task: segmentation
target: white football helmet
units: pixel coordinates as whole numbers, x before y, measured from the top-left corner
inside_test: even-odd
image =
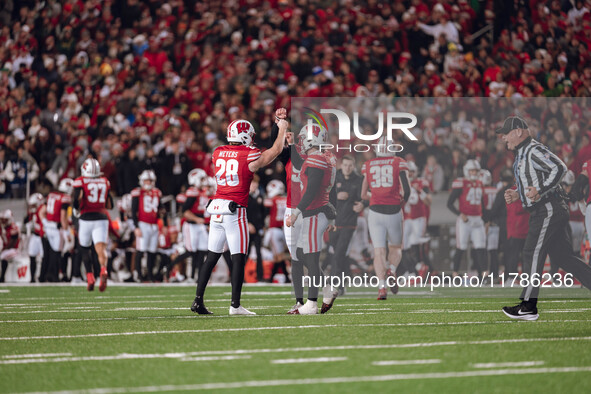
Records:
[[[471,180],[477,180],[479,177],[479,172],[481,168],[479,162],[473,159],[469,159],[465,164],[463,168],[463,173],[465,178]],[[469,172],[474,170],[478,171],[474,174],[472,174]]]
[[[396,155],[396,153],[388,150],[389,142],[392,140],[388,140],[386,135],[382,135],[377,141],[375,149],[376,157],[391,157]]]
[[[59,191],[66,194],[71,194],[73,189],[73,180],[70,178],[65,178],[60,181],[60,182],[58,186],[58,191]]]
[[[127,193],[129,194],[124,194],[118,202],[118,207],[121,212],[126,212],[126,213],[131,211],[132,203],[132,198],[131,194]]]
[[[485,169],[481,169],[479,173],[479,178],[484,186],[487,186],[491,185],[492,181],[492,177],[491,172]]]
[[[102,175],[100,165],[98,161],[96,159],[92,158],[87,158],[81,167],[81,173],[82,177],[90,178],[94,178],[98,177]]]
[[[304,154],[313,147],[317,147],[327,142],[327,132],[324,128],[317,124],[309,123],[303,127],[298,135],[302,150]],[[311,139],[307,138],[311,136]]]
[[[569,170],[564,176],[561,182],[568,186],[572,186],[575,182],[575,175],[573,171],[571,170]]]
[[[240,143],[245,146],[252,146],[254,139],[255,134],[255,130],[253,126],[250,122],[240,119],[242,120],[236,120],[230,123],[227,128],[227,141]]]
[[[0,219],[5,225],[13,222],[14,220],[12,212],[10,209],[6,209],[0,213]]]
[[[272,198],[276,196],[281,195],[285,193],[285,188],[284,183],[278,180],[273,180],[268,183],[266,190],[268,198]]]
[[[44,200],[44,198],[42,194],[40,193],[34,193],[29,197],[28,204],[31,207],[38,207],[43,204]]]
[[[188,175],[188,182],[190,186],[200,187],[204,187],[206,184],[207,179],[207,175],[205,171],[204,170],[199,168],[194,168],[196,169],[191,170]]]
[[[410,179],[412,180],[416,178],[418,174],[418,169],[416,165],[413,161],[408,161],[407,164],[409,175]]]
[[[152,189],[154,186],[156,180],[156,176],[153,170],[145,170],[140,174],[139,179],[139,184],[143,189],[148,190]],[[150,182],[148,183],[145,182]]]

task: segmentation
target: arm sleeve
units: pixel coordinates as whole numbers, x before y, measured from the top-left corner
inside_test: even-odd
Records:
[[[131,209],[132,213],[132,218],[135,226],[138,227],[138,223],[139,199],[138,197],[132,197],[132,205]]]
[[[400,176],[401,183],[403,190],[403,198],[405,202],[407,202],[410,196],[410,186],[406,171],[401,171]]]
[[[308,179],[307,187],[297,207],[300,211],[304,211],[312,202],[316,196],[318,191],[316,185],[322,184],[323,170],[316,168],[307,168],[306,172]]]
[[[460,215],[460,211],[454,205],[456,200],[460,197],[461,193],[461,189],[452,189],[448,199],[447,204],[448,209],[456,215]]]
[[[545,148],[540,147],[532,149],[530,156],[533,163],[539,167],[545,172],[549,174],[547,178],[541,183],[539,192],[540,196],[552,189],[557,185],[558,185],[562,178],[566,173],[567,169],[566,165],[555,155]]]
[[[585,187],[588,183],[588,178],[585,174],[581,173],[577,178],[572,188],[571,194],[576,202],[577,201],[584,199],[586,197],[584,191]]]
[[[72,204],[73,208],[78,210],[80,207],[80,202],[79,200],[82,194],[82,188],[74,188],[72,199]]]
[[[182,207],[182,211],[183,213],[187,211],[191,210],[196,201],[196,197],[188,197],[185,201]]]

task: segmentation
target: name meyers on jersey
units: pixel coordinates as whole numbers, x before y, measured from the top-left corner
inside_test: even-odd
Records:
[[[238,157],[238,152],[228,151],[224,151],[220,152],[218,157],[230,157],[234,158]]]

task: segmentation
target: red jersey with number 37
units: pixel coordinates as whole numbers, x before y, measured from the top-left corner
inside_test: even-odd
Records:
[[[316,151],[306,157],[300,172],[301,186],[302,191],[300,196],[304,196],[308,187],[312,187],[316,192],[315,197],[308,207],[304,207],[305,210],[312,210],[320,208],[328,204],[330,192],[334,184],[336,175],[336,158],[332,153],[328,152],[321,153],[320,151]],[[314,168],[323,170],[323,177],[320,185],[308,185],[307,169]]]
[[[212,160],[214,165],[217,188],[214,199],[223,199],[232,201],[244,207],[247,207],[249,194],[250,184],[253,178],[254,173],[250,171],[248,164],[260,158],[261,152],[258,148],[239,145],[226,145],[218,147],[214,152]]]
[[[461,194],[459,200],[459,212],[468,216],[482,216],[483,192],[484,192],[481,180],[471,180],[464,178],[457,178],[452,184],[452,189],[461,189]]]
[[[583,164],[581,173],[587,176],[589,184],[590,189],[588,190],[591,190],[591,159],[589,160],[588,160]],[[587,204],[591,203],[591,192],[590,192],[586,202]]]
[[[61,209],[67,210],[68,206],[71,204],[71,200],[70,196],[64,193],[55,191],[50,193],[47,197],[46,210],[46,219],[51,222],[60,223],[61,219]]]
[[[157,224],[158,218],[158,210],[162,194],[158,188],[154,188],[147,190],[139,187],[132,190],[131,194],[132,198],[138,198],[138,221],[150,224]]]
[[[92,212],[104,213],[110,189],[110,182],[104,177],[91,178],[79,177],[74,180],[73,188],[83,188],[83,193],[80,199],[80,210],[81,214]]]
[[[401,190],[401,185],[399,180],[400,172],[409,169],[405,160],[399,157],[379,157],[367,161],[362,167],[362,173],[365,177],[371,193],[370,202],[370,206],[379,205],[400,205],[402,201]]]

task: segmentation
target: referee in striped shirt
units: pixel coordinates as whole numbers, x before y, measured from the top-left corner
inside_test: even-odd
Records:
[[[513,116],[506,119],[502,128],[495,131],[500,134],[509,149],[516,153],[513,170],[517,185],[517,190],[509,189],[505,192],[505,200],[508,205],[520,199],[524,208],[530,212],[529,229],[523,251],[523,274],[528,274],[528,286],[524,287],[520,298],[522,302],[513,307],[504,307],[503,311],[509,318],[533,321],[538,319],[537,303],[539,286],[532,286],[532,276],[543,282],[542,273],[547,254],[566,271],[572,273],[586,288],[591,288],[591,268],[573,253],[571,234],[568,229],[569,212],[560,183],[567,170],[566,165],[545,146],[531,137],[526,123],[521,117]]]

